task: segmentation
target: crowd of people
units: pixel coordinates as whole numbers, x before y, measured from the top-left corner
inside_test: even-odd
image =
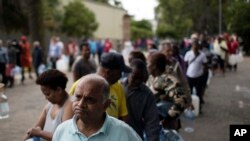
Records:
[[[59,37],[52,37],[50,43],[48,50],[48,58],[44,59],[43,50],[38,41],[34,42],[31,49],[27,36],[22,36],[19,41],[15,40],[6,42],[7,48],[0,39],[0,64],[3,83],[10,87],[14,85],[14,71],[18,65],[21,70],[21,82],[25,82],[25,77],[24,73],[27,67],[29,77],[32,79],[32,63],[37,78],[36,81],[48,102],[44,107],[38,120],[34,127],[27,130],[24,139],[39,138],[42,140],[64,141],[62,140],[114,140],[135,141],[139,140],[156,141],[162,140],[161,131],[165,129],[169,129],[178,131],[181,127],[181,122],[180,117],[186,109],[193,109],[191,94],[195,91],[200,100],[199,107],[200,115],[204,110],[202,106],[205,102],[204,96],[210,72],[215,75],[219,70],[224,77],[227,67],[229,71],[237,71],[237,63],[231,64],[229,61],[230,55],[239,53],[239,43],[236,35],[225,34],[214,38],[207,37],[203,34],[193,33],[189,39],[185,39],[180,43],[173,40],[163,40],[157,45],[151,40],[146,41],[146,48],[141,46],[141,41],[137,40],[134,44],[128,41],[124,43],[124,47],[122,53],[115,51],[111,51],[112,47],[112,43],[108,39],[103,41],[90,39],[81,41],[79,45],[71,38],[68,43],[64,44]],[[74,83],[68,93],[65,89],[68,79],[64,73],[57,69],[57,61],[64,55],[69,58],[68,65],[69,71],[72,71],[72,75]],[[39,67],[48,61],[47,69],[42,72],[39,71]]]
[[[33,41],[35,42],[31,45],[26,36],[21,36],[20,40],[12,39],[14,40],[8,40],[5,42],[1,40],[0,41],[0,59],[1,69],[2,83],[3,83],[8,87],[13,87],[14,85],[14,80],[15,74],[20,73],[21,75],[21,83],[24,83],[25,79],[26,79],[25,74],[25,70],[27,70],[29,75],[29,79],[33,79],[32,73],[32,69],[33,67],[35,71],[37,75],[38,75],[37,71],[38,67],[42,62],[42,50],[38,41]],[[31,48],[32,45],[32,50]]]
[[[59,69],[57,62],[64,57],[68,58],[67,66],[68,70],[74,69],[76,72],[74,78],[79,78],[78,73],[82,66],[80,62],[84,59],[89,60],[91,55],[93,59],[96,54],[99,61],[103,52],[109,52],[112,48],[112,44],[109,39],[101,40],[96,40],[90,39],[88,40],[84,39],[78,44],[74,39],[70,39],[66,42],[63,42],[60,37],[56,36],[51,37],[48,47],[48,52],[46,53],[46,47],[42,47],[39,41],[35,41],[31,44],[28,37],[23,35],[20,39],[16,39],[8,40],[4,41],[0,39],[0,78],[1,82],[5,84],[6,87],[13,87],[15,83],[15,75],[20,73],[21,77],[20,82],[23,84],[26,78],[26,72],[28,72],[28,78],[33,79],[34,77],[32,72],[34,70],[36,78],[44,71],[48,69]],[[89,65],[90,69],[86,73],[89,71],[93,72],[94,69],[96,69],[96,62],[92,60]],[[86,52],[85,58],[82,58],[82,53]],[[47,55],[47,58],[44,56]]]

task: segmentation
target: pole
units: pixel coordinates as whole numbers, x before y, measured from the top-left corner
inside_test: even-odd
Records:
[[[221,36],[222,30],[222,0],[219,0],[219,33]]]

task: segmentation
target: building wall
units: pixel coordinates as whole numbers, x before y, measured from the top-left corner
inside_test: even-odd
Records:
[[[127,15],[124,15],[123,20],[123,38],[126,42],[126,40],[130,40],[131,38],[131,25],[130,27],[131,23],[131,16]]]
[[[125,29],[124,26],[124,16],[126,15],[127,11],[121,8],[118,8],[96,2],[92,2],[91,0],[85,0],[83,1],[85,5],[85,6],[89,8],[95,14],[96,18],[96,19],[99,24],[97,31],[94,34],[95,37],[105,39],[105,38],[109,38],[113,40],[122,40],[129,37],[124,37],[124,35],[128,36],[128,32],[129,33],[131,32],[126,31],[131,29]],[[71,0],[61,0],[63,6],[67,5]],[[126,34],[123,33],[126,32]]]

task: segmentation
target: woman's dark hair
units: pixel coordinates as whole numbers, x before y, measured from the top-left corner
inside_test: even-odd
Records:
[[[56,90],[58,86],[59,87],[63,89],[67,88],[66,87],[66,86],[68,79],[65,74],[55,69],[50,69],[52,70],[48,70],[44,72],[37,78],[36,83],[36,84],[49,87],[50,88],[54,90]]]
[[[150,45],[152,46],[152,49],[154,49],[158,50],[158,47],[154,44]]]
[[[146,82],[148,78],[148,73],[146,63],[144,62],[140,59],[135,58],[135,59],[132,60],[131,64],[131,68],[134,68],[141,71],[143,73],[144,77],[144,82]]]
[[[167,61],[165,55],[162,53],[156,52],[152,54],[149,59],[150,59],[152,64],[156,66],[156,68],[162,72],[164,72],[167,64]]]
[[[130,60],[132,63],[133,59],[139,59],[143,61],[145,64],[146,62],[146,58],[142,52],[138,51],[131,51],[129,55],[130,56],[132,57],[132,60]]]

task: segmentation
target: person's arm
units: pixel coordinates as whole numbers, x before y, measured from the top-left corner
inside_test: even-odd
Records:
[[[203,59],[202,60],[203,66],[203,70],[204,72],[203,73],[207,72],[209,68],[208,65],[208,59],[206,55],[204,53],[203,55]]]
[[[45,131],[44,131],[40,128],[38,127],[33,128],[29,129],[29,133],[28,131],[29,135],[29,137],[35,136],[38,137],[42,138],[48,141],[51,141],[52,139],[53,133]]]
[[[226,43],[226,41],[223,41],[222,43],[221,41],[220,48],[221,49],[225,52],[229,51],[228,50],[228,47]]]
[[[46,107],[45,105],[39,117],[37,122],[33,128],[28,129],[25,135],[24,136],[24,140],[26,140],[32,137],[33,136],[37,136],[41,133],[40,132],[43,128],[45,123],[46,117],[48,106],[48,104],[46,104]]]
[[[188,106],[189,102],[188,97],[189,99],[190,95],[184,92],[183,86],[180,86],[178,83],[177,86],[170,91],[168,95],[173,95],[171,96],[173,99],[173,104],[169,110],[168,112],[167,119],[175,119],[179,117],[187,106]]]
[[[6,48],[4,55],[6,60],[6,64],[9,64],[9,60],[8,51]]]
[[[158,111],[156,105],[156,103],[154,97],[152,93],[149,93],[151,94],[147,97],[146,104],[144,110],[143,115],[145,126],[145,130],[146,136],[148,141],[157,141],[159,140],[160,132],[160,127],[159,122],[160,124]]]
[[[188,68],[189,60],[188,62],[189,58],[189,53],[187,52],[184,57],[184,59],[185,67]]]
[[[120,103],[121,103],[119,107],[119,115],[118,115],[120,120],[122,120],[126,122],[128,118],[128,113],[126,103],[125,91],[121,84],[120,83],[121,89],[121,97],[120,101],[121,99]]]
[[[80,70],[79,65],[80,62],[78,61],[79,62],[75,62],[77,63],[72,66],[74,66],[72,70],[73,70],[73,81],[75,82],[76,81],[81,77],[79,71],[80,71],[79,68]]]
[[[191,92],[187,79],[185,75],[184,77],[184,75],[181,68],[179,64],[178,65],[177,70],[177,74],[179,81],[180,79],[181,84],[183,87],[184,92],[186,96],[186,98],[189,104],[188,105],[192,104],[191,103]]]

